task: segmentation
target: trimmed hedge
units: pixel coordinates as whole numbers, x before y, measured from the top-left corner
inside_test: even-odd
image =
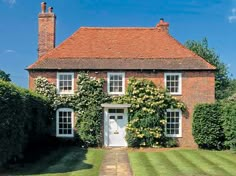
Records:
[[[224,105],[222,109],[222,116],[224,132],[226,140],[225,139],[225,144],[226,148],[230,148],[234,150],[236,150],[236,101],[227,102],[224,102]]]
[[[23,157],[24,148],[32,142],[36,141],[44,136],[48,134],[49,118],[51,112],[48,105],[47,100],[25,89],[20,88],[8,82],[0,81],[0,142],[0,165],[12,159],[16,160]]]
[[[221,112],[221,105],[217,103],[215,104],[200,104],[196,106],[194,111],[193,118],[193,134],[195,141],[198,145],[200,148],[207,149],[216,149],[221,150],[224,146],[224,141],[225,137],[223,129],[223,121],[221,117],[222,113]]]

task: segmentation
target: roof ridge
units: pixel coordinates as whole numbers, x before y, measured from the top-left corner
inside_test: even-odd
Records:
[[[158,28],[154,27],[93,27],[81,26],[80,29],[85,29],[98,30],[103,29],[107,30],[112,29],[136,29],[145,30],[143,29],[148,30],[153,30]]]

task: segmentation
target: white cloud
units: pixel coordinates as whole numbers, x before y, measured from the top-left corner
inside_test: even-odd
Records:
[[[229,22],[232,23],[236,21],[236,8],[234,8],[230,11],[232,11],[232,14],[229,16],[228,17]]]
[[[17,51],[14,50],[8,49],[3,52],[5,53],[15,53]]]
[[[16,0],[2,0],[3,2],[9,4],[11,6],[13,6],[16,2]]]

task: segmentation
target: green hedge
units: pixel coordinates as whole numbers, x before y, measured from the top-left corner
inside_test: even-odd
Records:
[[[193,134],[195,141],[198,145],[200,148],[207,149],[222,149],[224,145],[224,141],[223,122],[221,117],[222,115],[221,108],[221,104],[215,103],[217,104],[201,104],[196,106],[194,111],[193,118]]]
[[[0,81],[0,142],[0,164],[12,159],[22,158],[25,147],[30,143],[48,134],[49,118],[51,112],[48,105],[47,100],[25,89],[20,88],[8,82]]]
[[[225,137],[226,138],[225,142],[225,146],[228,148],[230,148],[236,150],[236,101],[227,102],[224,102],[223,106],[222,107],[222,113],[223,125]]]

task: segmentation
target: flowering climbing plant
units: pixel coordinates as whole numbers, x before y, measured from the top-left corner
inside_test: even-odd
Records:
[[[169,94],[163,89],[155,86],[153,82],[148,80],[131,78],[129,80],[126,95],[118,97],[113,97],[113,102],[120,103],[127,103],[132,105],[129,109],[129,122],[126,129],[126,138],[129,146],[135,147],[139,147],[143,146],[148,147],[153,147],[166,146],[169,139],[165,137],[164,133],[165,131],[166,117],[165,119],[167,109],[181,109],[183,112],[186,109],[185,104],[173,97]]]

